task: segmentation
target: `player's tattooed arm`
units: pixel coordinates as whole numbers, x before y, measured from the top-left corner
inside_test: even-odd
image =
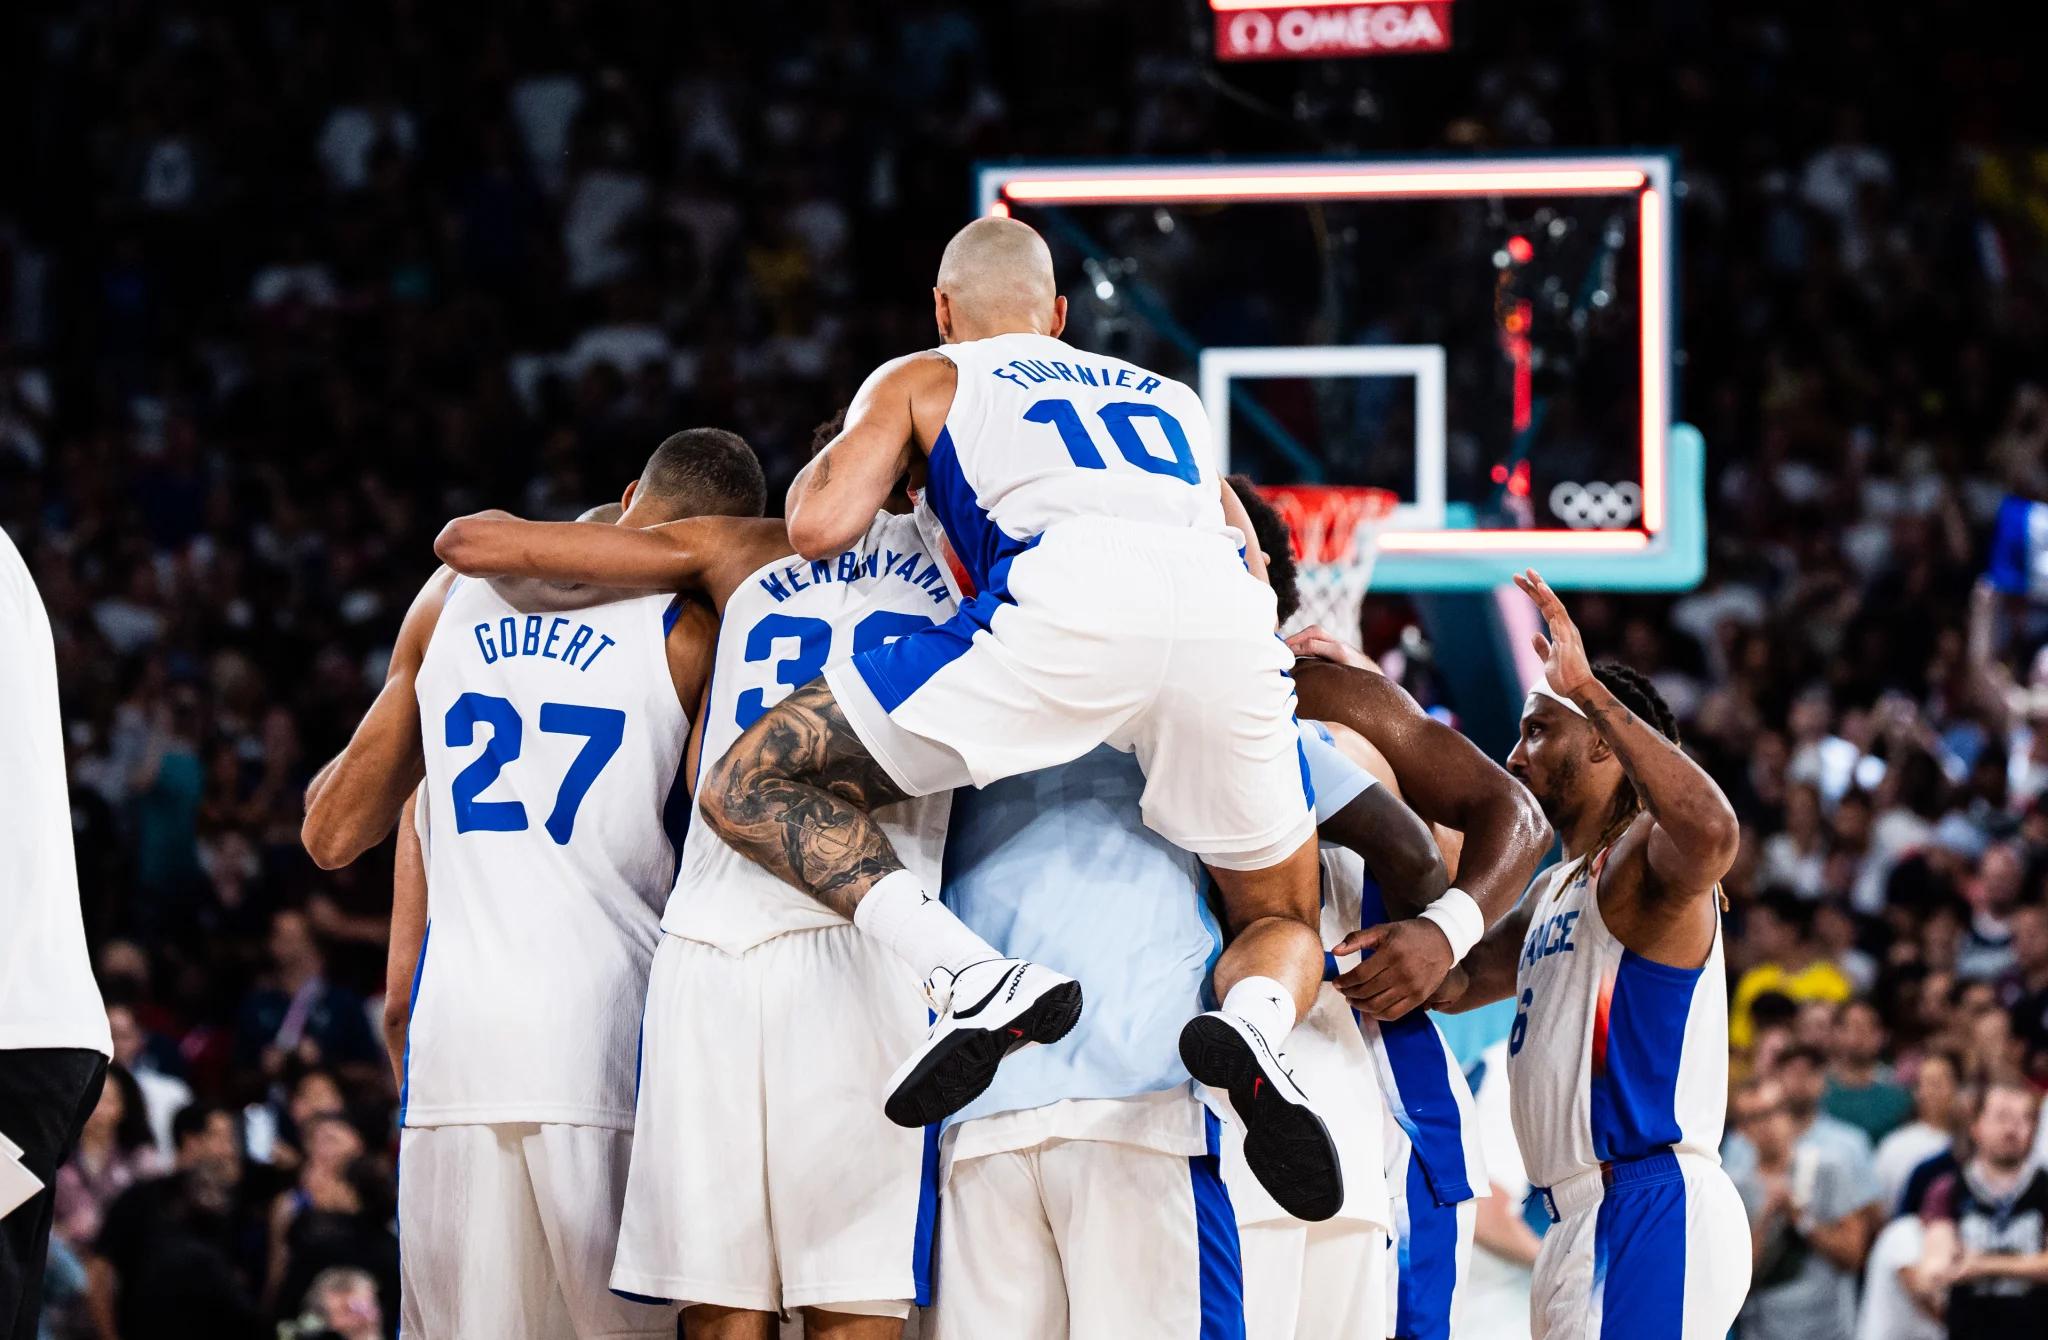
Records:
[[[785,512],[791,546],[805,558],[819,558],[845,549],[863,534],[910,468],[922,442],[930,442],[943,423],[957,384],[957,368],[944,356],[928,351],[887,362],[868,377],[849,406],[843,430],[797,474],[787,495]]]
[[[906,797],[861,744],[821,678],[794,692],[745,731],[713,768],[699,802],[705,818],[720,837],[755,862],[850,920],[859,899],[874,882],[904,866],[888,838],[870,816],[873,810]]]
[[[454,575],[444,568],[431,578],[406,614],[387,669],[387,681],[341,754],[318,772],[308,789],[301,841],[316,864],[327,870],[347,865],[391,832],[408,797],[425,776],[416,677]]]
[[[1640,718],[1603,685],[1593,673],[1576,626],[1554,592],[1533,569],[1515,577],[1516,584],[1534,602],[1549,628],[1549,635],[1532,634],[1532,646],[1544,662],[1549,687],[1575,702],[1622,766],[1650,818],[1643,849],[1652,887],[1669,897],[1684,898],[1710,892],[1735,861],[1740,833],[1737,817],[1717,783],[1674,742]],[[1622,846],[1618,842],[1615,860],[1622,859]]]

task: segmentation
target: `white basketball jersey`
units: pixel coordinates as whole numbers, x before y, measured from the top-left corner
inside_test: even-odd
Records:
[[[673,685],[664,647],[675,598],[666,594],[620,599],[589,591],[459,579],[448,596],[418,677],[431,831],[424,844],[430,906],[408,1043],[403,1120],[409,1126],[529,1122],[632,1128],[639,1025],[662,899],[673,882],[676,853],[663,817],[681,770],[689,723]]]
[[[942,561],[928,545],[916,515],[881,514],[856,545],[829,557],[810,561],[794,555],[765,564],[733,590],[723,613],[704,718],[699,775],[765,712],[835,662],[951,618],[957,605]],[[665,931],[737,954],[785,932],[846,924],[839,915],[728,846],[702,822],[690,824],[681,863],[660,927]],[[874,815],[907,868],[933,890],[939,889],[950,792],[879,808]]]
[[[1718,1162],[1727,1098],[1727,1013],[1722,938],[1718,924],[1708,961],[1696,970],[1658,964],[1625,948],[1604,924],[1598,904],[1598,879],[1608,852],[1587,861],[1569,862],[1551,877],[1533,912],[1517,968],[1517,1013],[1509,1038],[1509,1080],[1515,1130],[1531,1184],[1551,1188],[1572,1175],[1671,1148]]]
[[[959,369],[954,399],[930,459],[931,501],[978,589],[989,590],[991,569],[1057,522],[1074,517],[1097,517],[1221,532],[1224,526],[1210,425],[1198,395],[1186,385],[1113,357],[1084,352],[1048,335],[1008,334],[937,349]]]

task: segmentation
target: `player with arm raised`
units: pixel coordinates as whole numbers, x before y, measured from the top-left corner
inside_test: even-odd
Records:
[[[1509,1073],[1516,1135],[1532,1184],[1541,1189],[1555,1225],[1543,1241],[1533,1280],[1532,1331],[1535,1340],[1624,1336],[1699,1340],[1726,1335],[1747,1289],[1751,1266],[1746,1213],[1718,1158],[1727,1100],[1727,1014],[1718,882],[1735,858],[1736,816],[1714,781],[1679,748],[1671,712],[1647,680],[1622,666],[1592,666],[1563,603],[1533,570],[1515,579],[1549,625],[1533,642],[1545,674],[1528,696],[1509,768],[1532,791],[1563,838],[1565,862],[1469,954],[1447,988],[1457,1009],[1514,995],[1520,1007],[1510,1037]]]
[[[394,918],[394,939],[425,895],[403,1044],[400,1167],[403,1326],[409,1335],[513,1337],[673,1336],[673,1308],[614,1296],[609,1286],[633,1137],[639,1013],[678,853],[682,763],[693,711],[704,691],[714,630],[707,607],[673,597],[461,577],[441,570],[406,615],[385,686],[344,751],[310,787],[303,842],[322,866],[344,865],[388,834],[411,793],[424,781],[421,880],[407,877]],[[706,511],[759,515],[765,486],[751,448],[731,434],[699,428],[666,439],[625,494],[621,530]]]
[[[787,511],[794,547],[807,557],[827,553],[864,529],[882,499],[908,474],[924,474],[933,508],[978,592],[946,625],[855,656],[765,714],[707,774],[701,810],[721,836],[783,879],[845,914],[924,974],[940,1012],[926,1045],[906,1060],[887,1105],[893,1119],[919,1125],[958,1110],[984,1088],[1015,1044],[1061,1037],[1081,1010],[1080,984],[1044,966],[1001,958],[933,898],[868,816],[888,803],[1068,762],[1104,743],[1135,753],[1146,776],[1145,823],[1205,860],[1242,928],[1217,968],[1224,1009],[1190,1020],[1184,1041],[1191,1070],[1236,1095],[1255,1142],[1254,1167],[1282,1199],[1312,1218],[1333,1213],[1343,1196],[1329,1133],[1271,1054],[1320,987],[1316,845],[1284,647],[1274,636],[1273,595],[1245,571],[1243,513],[1214,471],[1206,415],[1191,388],[1125,362],[1062,343],[1065,310],[1043,239],[1016,220],[982,218],[955,235],[942,258],[933,301],[943,347],[885,364],[861,388],[842,434],[793,482]]]
[[[936,1186],[927,1163],[928,1133],[889,1122],[875,1103],[902,1053],[917,1047],[929,1020],[915,975],[885,947],[741,855],[701,821],[690,823],[646,993],[636,1141],[612,1283],[619,1290],[684,1302],[687,1331],[698,1340],[755,1340],[775,1334],[776,1313],[803,1311],[812,1338],[880,1340],[899,1334],[912,1303],[927,1301]],[[950,618],[956,604],[924,515],[900,496],[845,548],[817,561],[798,558],[780,519],[701,517],[636,532],[484,515],[451,521],[436,548],[458,570],[681,593],[717,611],[715,666],[689,770],[693,778],[752,722],[831,663]],[[937,885],[951,796],[944,792],[879,809],[873,821],[914,872]]]

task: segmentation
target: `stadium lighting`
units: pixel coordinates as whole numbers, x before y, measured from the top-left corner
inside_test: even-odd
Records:
[[[1312,172],[1239,173],[1180,172],[1125,175],[1077,174],[1065,177],[1024,176],[1005,182],[998,202],[1047,205],[1102,204],[1137,200],[1151,202],[1215,202],[1298,199],[1383,198],[1534,194],[1627,194],[1645,189],[1647,176],[1637,169],[1554,166],[1472,169],[1454,167],[1411,170],[1379,165]]]

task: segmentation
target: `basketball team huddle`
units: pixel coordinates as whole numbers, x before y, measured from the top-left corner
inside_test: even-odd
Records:
[[[1516,1000],[1507,1066],[1517,1143],[1550,1224],[1534,1269],[1535,1337],[1721,1337],[1749,1281],[1747,1220],[1717,1157],[1726,1100],[1726,1012],[1717,881],[1735,858],[1736,818],[1641,675],[1589,661],[1563,604],[1533,570],[1516,579],[1548,624],[1517,744],[1503,768],[1320,630],[1278,636],[1295,603],[1285,526],[1247,482],[1218,477],[1201,401],[1182,383],[1061,341],[1066,312],[1044,241],[1018,221],[984,218],[961,230],[943,253],[933,297],[941,345],[873,373],[769,519],[761,464],[733,433],[691,428],[661,443],[617,506],[565,524],[483,513],[450,521],[435,546],[443,563],[402,621],[383,692],[308,791],[305,845],[323,867],[343,865],[400,831],[388,999],[400,1006],[402,1325],[408,1337],[672,1337],[765,1338],[794,1316],[812,1337],[895,1338],[920,1306],[924,1337],[1449,1337],[1487,1180],[1465,1075],[1428,1013]]]

